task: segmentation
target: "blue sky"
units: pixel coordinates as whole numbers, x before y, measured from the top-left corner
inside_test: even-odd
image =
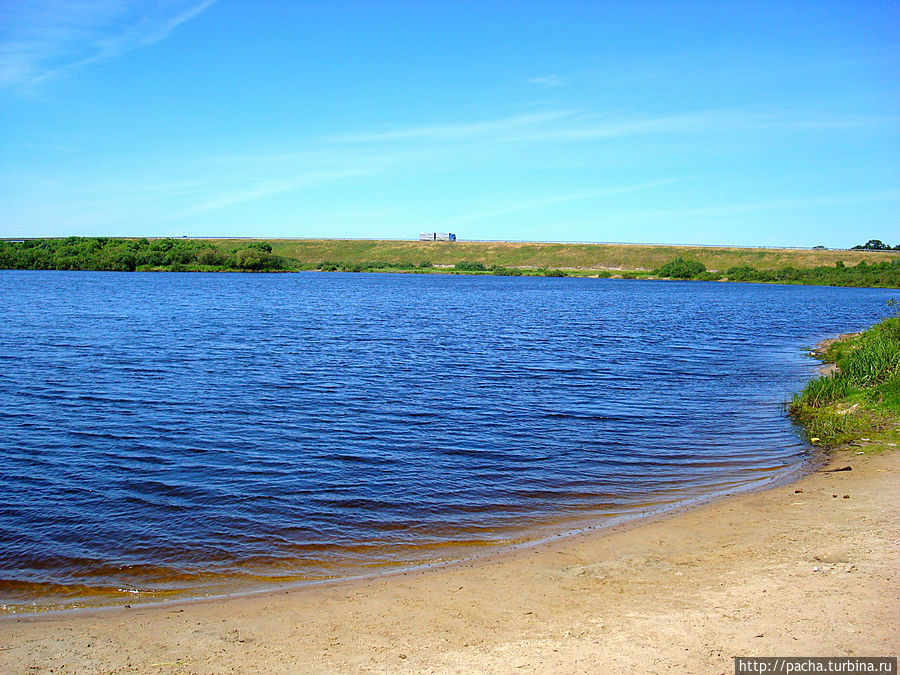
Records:
[[[23,0],[0,3],[0,236],[123,235],[416,238],[418,231],[455,231],[461,239],[641,242],[844,247],[875,238],[900,244],[900,5],[894,2],[607,3],[603,2],[237,2],[233,0],[81,1]]]

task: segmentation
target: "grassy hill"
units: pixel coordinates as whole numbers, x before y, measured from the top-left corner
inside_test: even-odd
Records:
[[[425,261],[437,266],[452,265],[462,261],[512,268],[551,268],[573,270],[614,270],[651,271],[678,257],[698,260],[710,270],[723,271],[733,267],[747,266],[762,270],[774,270],[790,266],[801,269],[835,265],[839,260],[849,267],[864,261],[869,264],[900,259],[900,252],[894,251],[779,249],[612,244],[490,242],[434,242],[366,240],[296,239],[268,239],[273,254],[295,261],[302,266],[314,266],[321,263],[332,262],[344,265],[375,263],[418,266]],[[245,246],[249,240],[223,240],[211,240],[216,245],[228,249]]]
[[[402,271],[511,275],[576,276],[643,278],[654,276],[666,278],[847,286],[900,287],[900,251],[779,249],[608,244],[489,242],[434,242],[369,240],[227,239],[69,237],[65,238],[0,241],[0,269],[139,271],[263,272],[313,270],[353,272]]]

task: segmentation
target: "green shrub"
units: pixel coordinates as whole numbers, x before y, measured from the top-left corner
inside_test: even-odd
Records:
[[[235,252],[234,257],[235,261],[235,265],[238,269],[252,271],[261,271],[267,268],[272,261],[272,255],[266,252],[257,247],[248,247]]]
[[[775,272],[775,278],[779,281],[798,281],[802,279],[802,271],[791,266],[786,266],[781,268]]]
[[[63,269],[70,270],[125,271],[157,269],[188,270],[203,266],[223,268],[255,270],[284,268],[284,260],[271,255],[271,247],[265,242],[250,243],[242,249],[232,251],[230,255],[206,241],[166,238],[151,240],[146,239],[124,239],[104,237],[68,237],[63,239],[33,240],[22,242],[0,242],[0,268],[17,269]]]
[[[486,271],[485,267],[482,263],[478,263],[467,261],[459,261],[454,265],[454,269],[458,271]]]
[[[722,279],[722,274],[717,272],[705,271],[696,275],[695,279],[701,281],[718,281]]]
[[[196,256],[196,261],[198,264],[212,266],[221,266],[225,264],[227,257],[222,250],[212,247],[199,250]]]
[[[691,279],[706,271],[706,267],[701,262],[691,259],[687,259],[679,257],[674,260],[664,265],[655,272],[656,276],[679,279]]]
[[[727,278],[731,281],[758,281],[758,270],[749,266],[736,266],[728,269],[726,273]]]

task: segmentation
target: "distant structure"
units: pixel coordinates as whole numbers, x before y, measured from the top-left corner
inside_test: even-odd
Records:
[[[419,237],[419,241],[456,241],[457,237],[454,233],[432,233],[420,232]]]

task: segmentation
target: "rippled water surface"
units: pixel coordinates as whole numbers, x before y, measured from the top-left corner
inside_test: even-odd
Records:
[[[236,275],[0,272],[0,443],[0,603],[6,611],[203,594],[278,582],[321,579],[463,556],[484,546],[533,538],[575,523],[595,523],[735,487],[758,484],[798,467],[808,451],[780,404],[815,371],[805,351],[821,337],[864,327],[883,317],[891,290],[577,279],[371,274]]]

